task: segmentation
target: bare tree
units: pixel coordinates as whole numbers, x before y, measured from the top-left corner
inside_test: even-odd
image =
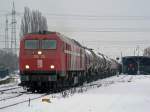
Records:
[[[21,21],[21,27],[20,32],[20,36],[22,36],[27,33],[31,32],[31,16],[30,9],[27,7],[25,7],[24,10],[24,15]]]
[[[146,56],[150,56],[150,47],[144,49],[144,54],[142,55]]]
[[[28,33],[43,31],[46,31],[48,29],[47,25],[47,21],[45,17],[41,15],[43,14],[37,10],[29,11],[31,10],[27,7],[25,7],[24,15],[21,21],[20,38],[21,37],[25,34]]]

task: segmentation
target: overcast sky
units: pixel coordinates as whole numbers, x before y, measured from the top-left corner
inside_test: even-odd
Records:
[[[150,40],[150,0],[14,0],[15,4],[16,12],[18,13],[17,18],[17,33],[19,33],[20,20],[22,16],[25,5],[31,9],[37,9],[42,12],[43,15],[47,17],[49,30],[61,32],[67,36],[75,39],[79,41],[88,47],[91,47],[109,56],[115,57],[120,55],[122,50],[123,55],[134,55],[134,50],[139,44],[141,53],[144,48],[149,46]],[[12,4],[13,0],[0,0],[0,34],[3,35],[5,26],[5,14],[10,12],[12,8]],[[10,16],[9,18],[10,22],[11,20]],[[17,38],[19,39],[19,35]],[[2,41],[2,35],[1,38]]]

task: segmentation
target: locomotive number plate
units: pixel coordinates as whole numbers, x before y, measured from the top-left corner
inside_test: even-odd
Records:
[[[37,61],[37,68],[42,68],[43,66],[43,60],[39,59]]]

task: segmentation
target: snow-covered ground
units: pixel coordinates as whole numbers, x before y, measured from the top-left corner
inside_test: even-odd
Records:
[[[3,78],[0,78],[0,82],[1,81],[5,80],[9,78],[9,76],[7,76]]]
[[[28,106],[28,102],[23,103],[18,105],[3,109],[0,109],[0,112],[149,112],[150,108],[150,76],[139,75],[137,76],[128,76],[122,75],[118,77],[116,76],[115,76],[101,80],[96,81],[89,84],[85,84],[83,88],[82,87],[83,93],[78,91],[82,89],[79,87],[77,88],[75,93],[71,95],[69,91],[67,91],[67,96],[65,97],[61,97],[63,96],[59,93],[55,94],[46,96],[43,98],[49,98],[51,102],[42,102],[43,97],[32,101],[31,100],[30,106]],[[14,99],[14,103],[17,100],[21,101],[21,99],[38,96],[38,94],[35,95],[33,94],[26,95],[22,95],[19,99]],[[0,102],[0,107],[4,107],[7,103],[8,105],[12,103],[12,99],[11,102],[7,101],[4,101]]]

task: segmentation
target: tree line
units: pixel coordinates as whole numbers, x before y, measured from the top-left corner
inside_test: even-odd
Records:
[[[148,47],[144,49],[144,51],[143,55],[146,56],[150,56],[150,47]]]
[[[5,50],[0,50],[0,69],[7,69],[11,72],[12,72],[18,69],[18,59],[17,55],[11,52],[3,51]]]
[[[42,13],[37,10],[32,10],[32,11],[27,7],[24,8],[24,13],[23,17],[21,21],[20,33],[20,37],[21,37],[26,34],[29,33],[37,32],[42,31],[47,31],[48,27],[47,25],[47,21],[46,17],[43,16]]]

